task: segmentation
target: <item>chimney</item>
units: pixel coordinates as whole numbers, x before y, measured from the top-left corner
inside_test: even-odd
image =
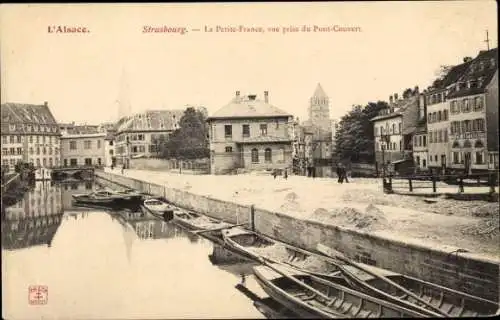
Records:
[[[236,97],[239,97],[240,95],[240,91],[236,91]]]
[[[414,90],[414,94],[419,94],[419,86],[415,86]]]
[[[269,93],[268,91],[264,91],[265,104],[266,103],[270,102],[269,101]]]
[[[46,101],[44,101],[44,106],[47,107],[48,107],[48,102]]]
[[[389,101],[391,105],[393,102],[393,97],[392,95],[389,97]]]
[[[470,61],[472,61],[472,57],[464,57],[463,60],[464,63],[466,63]]]
[[[397,102],[398,98],[398,93],[396,93],[395,92],[394,97],[395,102]]]
[[[253,100],[252,101],[256,99],[256,95],[248,95],[249,100]]]

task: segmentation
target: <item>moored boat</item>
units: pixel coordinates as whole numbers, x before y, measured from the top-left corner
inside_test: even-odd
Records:
[[[99,190],[101,191],[96,191],[91,193],[85,194],[73,194],[72,196],[76,203],[84,203],[100,205],[110,205],[114,203],[122,198],[118,197],[113,193],[109,191],[103,190]]]
[[[256,259],[265,258],[269,261],[282,263],[294,268],[330,281],[349,286],[372,296],[398,304],[428,316],[449,316],[453,317],[484,316],[494,315],[499,308],[498,303],[418,279],[375,267],[362,264],[353,265],[322,255],[295,247],[248,230],[229,229],[221,232],[226,246],[231,247],[240,252],[244,252]]]
[[[269,261],[286,264],[293,268],[305,271],[317,276],[334,281],[344,282],[340,269],[336,265],[325,263],[325,257],[301,249],[266,237],[252,231],[239,228],[234,228],[221,231],[226,246],[250,256],[256,261],[263,257]]]
[[[384,318],[388,317],[395,318],[421,317],[425,316],[418,312],[365,294],[324,279],[289,268],[284,268],[276,264],[271,264],[267,266],[258,266],[253,268],[256,279],[259,284],[269,296],[301,317],[312,318]],[[280,269],[282,272],[275,271]]]

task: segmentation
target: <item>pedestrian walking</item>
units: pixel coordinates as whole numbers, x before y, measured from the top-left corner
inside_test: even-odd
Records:
[[[277,173],[275,168],[272,173],[272,174],[274,178],[275,179],[276,179]]]
[[[121,174],[123,175],[124,174],[125,164],[122,165]]]
[[[286,180],[288,176],[287,169],[285,169],[284,174],[284,179]]]
[[[341,166],[342,165],[338,164],[337,165],[336,171],[338,179],[338,183],[341,183],[342,181],[342,173]]]

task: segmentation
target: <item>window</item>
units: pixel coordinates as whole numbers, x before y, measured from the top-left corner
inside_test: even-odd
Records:
[[[260,130],[261,136],[266,136],[267,134],[267,124],[260,124]]]
[[[97,149],[100,149],[101,147],[101,140],[97,140]]]
[[[433,143],[433,132],[429,132],[429,143]]]
[[[376,151],[379,151],[380,149],[379,143],[377,142],[376,141],[376,146],[375,147]]]
[[[46,167],[47,163],[46,164],[46,160],[47,159],[43,158],[43,167]]]
[[[68,163],[67,159],[65,159],[63,160],[64,166],[65,167],[67,167]]]
[[[437,164],[438,160],[438,156],[436,154],[434,157],[434,160]]]
[[[463,99],[462,102],[462,112],[468,112],[470,111],[469,106],[469,100],[467,99]]]
[[[399,150],[402,151],[403,150],[402,146],[402,142],[400,139],[399,144]]]
[[[423,138],[423,147],[426,147],[427,141],[425,140],[427,140],[425,135],[421,138]]]
[[[474,148],[480,149],[478,148],[483,148],[484,146],[482,142],[483,141],[477,140],[474,145]]]
[[[443,121],[447,121],[448,119],[448,110],[444,110],[443,113]]]
[[[43,149],[43,155],[46,155],[47,154],[47,150],[46,147],[43,147],[42,151]]]
[[[402,132],[402,125],[400,122],[398,125],[398,131],[399,129],[398,133],[401,134]]]
[[[75,158],[71,159],[70,160],[70,166],[77,166],[77,159],[73,159]]]
[[[22,141],[22,139],[20,135],[19,135],[16,137],[17,143],[21,143]]]
[[[476,164],[483,164],[483,152],[477,152],[474,154],[476,154],[475,156],[476,160]]]
[[[9,151],[10,151],[10,155],[15,155],[15,148],[11,147]]]
[[[279,129],[279,122],[280,121],[276,120],[275,125],[276,125],[276,129]]]
[[[70,141],[70,150],[76,150],[77,148],[77,146],[76,141]]]
[[[438,132],[438,142],[443,142],[442,132],[440,129]]]
[[[84,140],[84,149],[91,149],[91,142],[90,140],[86,140],[85,142]]]
[[[36,166],[39,167],[41,166],[40,160],[38,157],[36,160]]]
[[[265,162],[272,162],[272,152],[270,148],[266,148],[265,151]]]
[[[472,145],[470,141],[469,140],[465,140],[464,142],[464,146],[462,147],[467,148],[472,148]]]
[[[448,142],[448,134],[447,129],[444,129],[443,132],[443,142]]]
[[[53,167],[53,159],[51,158],[49,158],[49,166],[52,167]]]
[[[251,150],[251,159],[252,163],[257,163],[259,162],[259,158],[258,149],[255,148]]]
[[[397,146],[395,142],[393,144],[393,149],[391,150],[396,150]]]
[[[459,152],[453,152],[453,162],[454,164],[458,164],[459,162]]]
[[[113,142],[114,143],[111,139],[109,142],[109,146],[113,146]]]
[[[418,139],[418,146],[421,147],[422,145],[422,136],[419,136]]]
[[[438,118],[437,121],[442,121],[442,113],[440,110],[437,115]]]
[[[250,128],[249,124],[243,124],[242,127],[242,136],[245,137],[249,137],[250,135]]]
[[[22,148],[18,147],[17,150],[17,155],[21,155],[22,153]]]
[[[418,156],[417,155],[415,161],[417,165],[418,167],[420,164],[420,157]]]
[[[232,147],[231,146],[227,146],[226,148],[225,146],[225,152],[231,153],[232,151]]]
[[[90,158],[85,158],[85,165],[89,166],[92,165],[92,159]]]
[[[425,168],[426,168],[426,163],[427,165],[426,160],[427,159],[423,159],[422,162],[422,167]]]
[[[224,127],[225,133],[225,137],[227,138],[231,138],[232,136],[232,125],[225,125]]]
[[[396,134],[396,124],[392,124],[392,128],[390,133],[392,134]]]
[[[15,139],[15,137],[14,136],[10,136],[9,139],[10,143],[14,143]]]
[[[98,165],[101,166],[102,164],[101,158],[98,158]]]

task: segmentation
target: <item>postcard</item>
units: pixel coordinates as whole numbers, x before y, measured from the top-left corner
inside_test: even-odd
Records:
[[[500,263],[498,116],[498,62],[497,3],[490,1],[335,2],[12,4],[0,4],[2,247],[2,315],[4,319],[204,319],[474,317],[499,315]]]

